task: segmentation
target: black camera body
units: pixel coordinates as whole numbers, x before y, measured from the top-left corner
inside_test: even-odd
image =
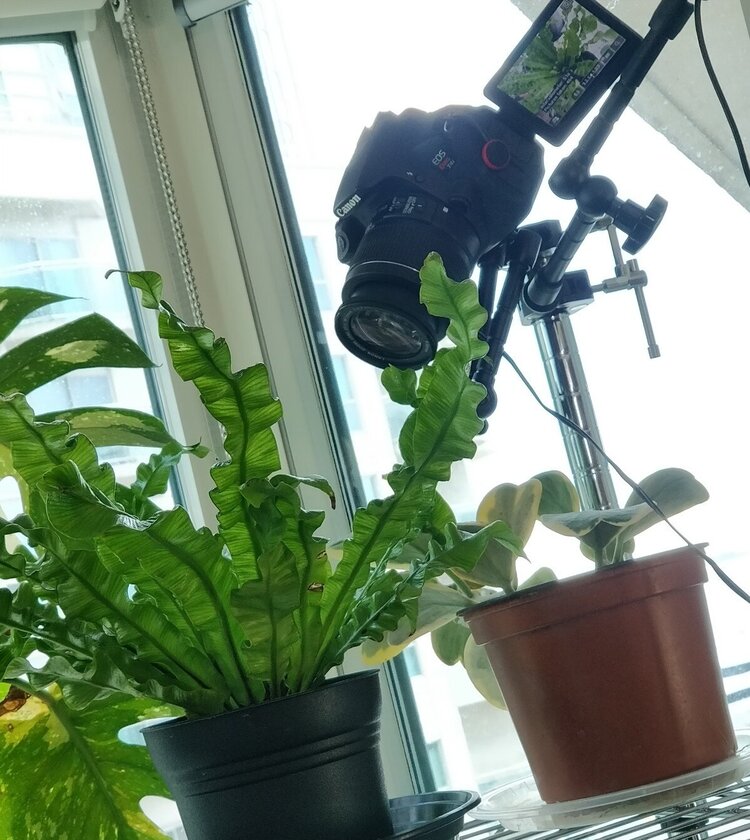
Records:
[[[377,366],[419,367],[432,357],[446,325],[427,317],[419,301],[419,269],[429,251],[440,253],[450,278],[466,279],[482,255],[511,235],[530,211],[544,176],[543,149],[531,133],[525,134],[503,121],[499,112],[489,107],[449,106],[431,113],[409,108],[401,114],[379,113],[371,127],[363,131],[352,159],[345,172],[335,200],[336,236],[339,259],[350,266],[336,319],[336,330],[343,343],[358,356]],[[387,345],[387,356],[379,350]]]

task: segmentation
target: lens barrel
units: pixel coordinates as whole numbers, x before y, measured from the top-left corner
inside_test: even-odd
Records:
[[[391,364],[403,368],[419,368],[431,359],[447,328],[447,320],[432,318],[419,300],[420,280],[418,270],[410,266],[383,260],[358,264],[349,271],[342,295],[342,304],[336,313],[335,327],[338,337],[350,352],[370,364],[383,368]]]
[[[431,316],[419,299],[420,282],[419,271],[427,255],[432,251],[439,252],[449,277],[460,279],[468,277],[475,260],[479,242],[475,233],[462,214],[453,211],[442,203],[423,195],[393,196],[366,229],[353,258],[342,293],[342,304],[336,315],[335,326],[338,337],[350,352],[369,363],[382,368],[391,364],[403,368],[418,368],[430,361],[447,329],[447,320]]]

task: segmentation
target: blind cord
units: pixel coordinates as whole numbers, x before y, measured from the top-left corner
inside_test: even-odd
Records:
[[[193,322],[198,326],[205,326],[205,322],[189,251],[172,178],[146,63],[135,18],[130,0],[111,0],[116,18],[121,24],[123,34],[128,50],[153,152],[162,191],[165,201],[178,258],[188,296]]]

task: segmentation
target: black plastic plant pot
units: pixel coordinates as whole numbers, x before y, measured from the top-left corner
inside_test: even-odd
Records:
[[[176,720],[146,728],[143,733],[155,765],[175,799],[189,840],[376,840],[393,834],[379,751],[381,697],[376,670],[330,680],[318,689],[251,707],[205,718]]]

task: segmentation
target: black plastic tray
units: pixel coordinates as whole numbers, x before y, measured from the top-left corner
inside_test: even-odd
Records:
[[[463,828],[464,816],[466,812],[476,807],[481,801],[479,794],[469,791],[440,791],[403,797],[389,800],[394,833],[384,840],[455,840]]]

